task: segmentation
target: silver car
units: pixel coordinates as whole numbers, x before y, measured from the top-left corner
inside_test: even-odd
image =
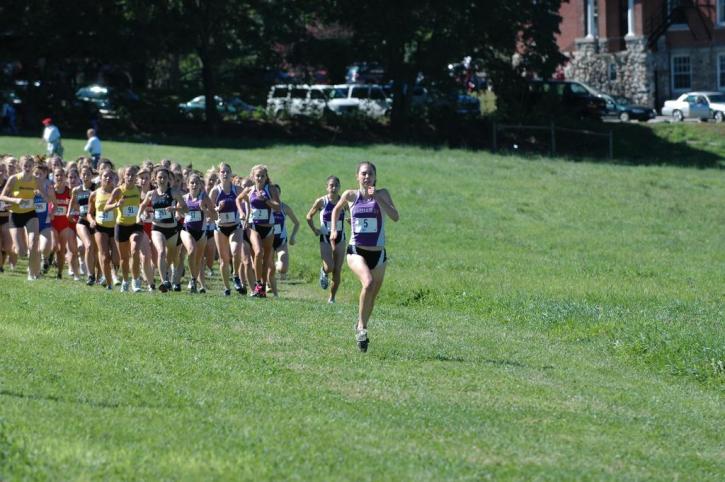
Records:
[[[688,118],[700,119],[706,121],[713,118],[718,122],[722,122],[725,111],[725,94],[717,92],[690,92],[682,94],[678,99],[665,101],[661,111],[663,116],[672,116],[673,119],[678,122]]]

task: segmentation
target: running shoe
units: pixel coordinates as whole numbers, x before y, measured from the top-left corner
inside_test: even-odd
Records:
[[[266,295],[264,287],[261,283],[257,283],[253,291],[251,296],[253,297],[264,298],[266,297]]]
[[[167,286],[167,283],[169,282],[163,281],[162,281],[159,286],[159,290],[161,293],[165,293],[169,290],[169,286]]]
[[[113,290],[113,286],[109,284],[109,285],[105,287],[108,291],[112,291]]]
[[[82,276],[84,276],[87,274],[86,271],[86,266],[84,261],[80,261],[79,264],[79,269],[80,273],[78,273]]]
[[[136,278],[132,280],[132,291],[135,293],[140,292],[142,289],[142,285],[141,280],[140,278]]]
[[[113,272],[112,277],[113,285],[118,286],[122,283],[121,279],[117,277],[118,276],[114,273]]]
[[[50,263],[44,257],[42,260],[42,272],[43,274],[47,274],[49,270],[50,266]]]
[[[224,292],[224,296],[230,296],[231,292],[230,289],[225,289]]]
[[[334,304],[336,303],[334,299],[329,299],[327,303],[330,304]]]
[[[329,285],[329,281],[327,273],[325,272],[323,267],[321,267],[320,270],[320,274],[319,281],[321,289],[325,290],[327,289]]]
[[[56,276],[56,279],[61,280],[62,278],[62,272],[58,272]]]
[[[196,280],[192,279],[189,284],[190,285],[189,289],[190,293],[197,293],[197,287]]]
[[[0,273],[4,273],[4,269],[1,265],[0,268]]]
[[[124,280],[121,285],[120,291],[123,292],[128,292],[129,290],[129,284],[128,282]]]
[[[181,290],[181,285],[177,283],[176,283],[172,285],[172,287],[173,291],[178,292],[182,291]]]
[[[242,291],[242,286],[241,281],[239,276],[234,276],[233,279],[234,287],[237,292],[241,293]]]
[[[190,279],[187,286],[188,289],[191,290],[192,286],[194,280],[192,279]]]
[[[204,294],[206,293],[206,289],[202,287],[202,288],[199,289],[198,293],[203,294]]]
[[[89,286],[94,286],[96,281],[94,276],[90,275],[89,275],[87,279],[86,285]]]
[[[106,279],[105,276],[101,276],[100,279],[97,280],[97,284],[99,284],[105,287],[106,283]]]
[[[38,278],[37,277],[29,273],[28,272],[27,279],[29,281],[34,281]]]
[[[361,352],[366,352],[368,348],[369,340],[367,334],[367,329],[361,329],[356,331],[356,342],[358,347]]]
[[[241,291],[240,289],[239,294],[244,295],[248,294],[247,293],[247,289],[245,285],[243,283],[241,286]]]
[[[148,287],[148,292],[155,292],[156,288],[156,287],[154,283],[150,283]]]

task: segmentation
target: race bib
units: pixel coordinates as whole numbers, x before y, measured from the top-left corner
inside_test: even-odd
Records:
[[[34,205],[33,200],[28,199],[24,199],[19,203],[19,207],[25,209],[31,208]]]
[[[222,224],[226,224],[235,223],[237,222],[237,213],[238,212],[235,211],[231,212],[222,212],[218,213],[218,222]]]
[[[377,218],[354,218],[352,224],[352,229],[354,233],[376,233],[378,230]]]
[[[337,221],[335,224],[336,231],[341,231],[343,228],[343,224],[341,221]],[[324,226],[327,234],[330,232],[331,222],[326,221],[325,223],[324,221]]]
[[[186,223],[197,222],[201,222],[202,220],[202,215],[201,211],[197,210],[192,210],[194,211],[190,211],[185,215],[184,220]]]
[[[66,214],[66,206],[60,205],[57,206],[56,205],[53,212],[55,216],[65,216]]]
[[[96,212],[96,222],[99,223],[109,222],[113,220],[113,215],[112,211],[107,211],[103,212],[100,211]]]
[[[35,203],[35,209],[36,213],[43,213],[47,211],[47,203],[43,202],[38,202],[40,203]]]
[[[82,215],[87,215],[89,210],[88,205],[81,205],[82,206],[79,206],[81,216]]]
[[[135,217],[138,213],[139,209],[138,206],[134,205],[129,205],[124,207],[123,206],[122,213],[123,217]]]
[[[250,215],[251,220],[254,222],[265,221],[269,221],[269,209],[264,209],[252,208]]]
[[[164,208],[157,208],[159,209],[154,209],[154,219],[158,221],[172,219],[172,214]]]
[[[277,235],[281,235],[282,233],[282,225],[278,224],[275,224],[274,227],[274,234]]]

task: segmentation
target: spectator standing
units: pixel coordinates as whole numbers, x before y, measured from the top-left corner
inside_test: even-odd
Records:
[[[87,136],[88,140],[84,148],[84,151],[88,152],[92,160],[92,165],[94,169],[96,169],[101,156],[101,143],[98,137],[97,137],[95,129],[92,128],[87,130]]]
[[[56,154],[61,157],[63,156],[63,148],[61,142],[61,135],[59,129],[53,124],[53,120],[49,117],[42,120],[43,125],[45,126],[42,138],[47,144],[47,155],[51,156]]]

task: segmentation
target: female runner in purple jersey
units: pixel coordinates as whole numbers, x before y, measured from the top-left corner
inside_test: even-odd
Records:
[[[208,193],[212,203],[215,208],[217,220],[217,229],[214,234],[220,263],[220,269],[224,286],[224,296],[231,296],[229,280],[233,267],[240,263],[241,239],[240,219],[236,201],[237,193],[236,187],[232,184],[232,171],[230,166],[222,162],[219,166],[220,182]],[[241,294],[246,294],[246,288],[235,280],[235,289]]]
[[[350,206],[352,231],[350,243],[347,249],[347,264],[360,280],[362,287],[359,299],[359,313],[356,328],[356,341],[359,349],[365,353],[368,347],[367,324],[375,303],[375,299],[383,283],[387,258],[384,246],[385,240],[383,220],[385,214],[396,223],[399,219],[399,214],[387,189],[376,189],[376,167],[370,162],[361,162],[357,167],[358,190],[345,190],[332,212],[332,219],[337,219],[346,203]],[[338,240],[338,230],[332,230],[329,236],[334,250]]]
[[[344,211],[348,205],[344,205],[336,222],[332,222],[331,214],[340,197],[339,192],[340,182],[337,176],[328,176],[326,183],[326,195],[317,199],[307,214],[306,220],[313,233],[320,238],[320,253],[322,260],[322,266],[320,270],[320,286],[324,291],[330,285],[330,292],[328,302],[333,304],[341,281],[341,272],[345,254]],[[334,251],[330,242],[330,232],[333,230],[339,231]],[[315,227],[313,218],[317,212],[320,212],[320,229]],[[327,275],[332,272],[332,281],[331,286]]]
[[[198,173],[192,173],[188,179],[188,186],[189,192],[183,196],[189,210],[184,217],[183,231],[180,233],[182,241],[187,253],[191,277],[189,289],[191,293],[205,293],[204,279],[200,274],[202,270],[201,263],[205,252],[207,239],[205,229],[206,219],[213,216],[214,207],[203,187],[203,181]]]
[[[273,212],[280,209],[279,191],[271,185],[267,167],[263,165],[257,165],[252,168],[250,176],[255,185],[244,189],[237,198],[237,203],[241,208],[241,203],[247,201],[251,210],[248,221],[250,226],[250,239],[254,254],[254,269],[256,281],[253,296],[266,298],[266,286],[269,268],[274,262],[274,251],[273,247],[274,235],[274,219]]]

